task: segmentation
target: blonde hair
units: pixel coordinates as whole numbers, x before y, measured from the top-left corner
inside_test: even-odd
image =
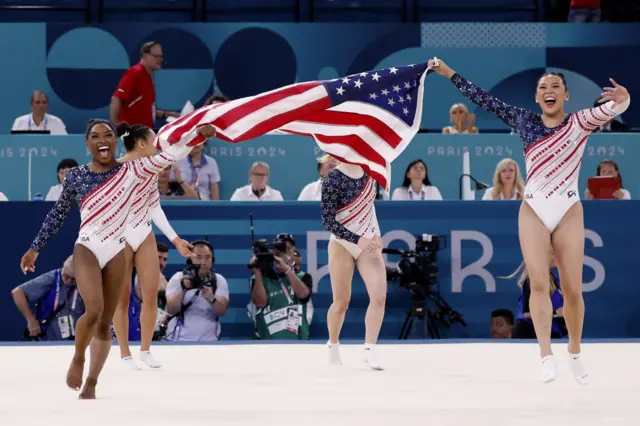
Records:
[[[466,105],[462,103],[456,103],[452,105],[450,109],[450,123],[453,123],[453,121],[451,117],[452,114],[454,109],[458,108],[462,108],[467,114],[469,113],[468,109]]]
[[[329,154],[325,154],[317,158],[317,162],[321,164],[328,163],[326,162],[332,161],[339,162],[339,161]]]
[[[493,184],[492,199],[498,199],[499,196],[503,189],[503,185],[500,177],[501,173],[509,164],[513,164],[515,168],[515,175],[514,188],[517,192],[516,200],[522,200],[524,195],[524,182],[521,175],[518,163],[514,160],[510,158],[503,158],[497,165],[494,173],[493,180]]]
[[[269,175],[270,171],[270,168],[268,164],[264,162],[260,161],[257,161],[253,163],[250,168],[250,173],[257,167],[261,166],[266,168]]]
[[[512,279],[519,275],[517,281],[518,287],[522,288],[525,281],[529,278],[527,269],[524,260],[516,269],[511,275],[498,277],[504,279]],[[555,278],[549,268],[550,290],[551,295],[557,288],[557,284],[556,286]]]

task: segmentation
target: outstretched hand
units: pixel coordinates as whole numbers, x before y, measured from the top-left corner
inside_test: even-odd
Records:
[[[446,77],[450,79],[455,73],[452,69],[447,66],[441,59],[438,58],[428,59],[428,66],[432,69],[438,74]]]
[[[614,79],[610,78],[610,82],[612,83],[613,87],[605,87],[602,96],[602,102],[614,101],[614,107],[626,101],[630,96],[628,91],[625,87],[618,84]]]
[[[195,254],[190,250],[193,249],[193,245],[187,241],[179,237],[175,238],[172,242],[180,254],[181,255],[186,258],[190,258],[195,256]]]
[[[21,270],[25,276],[29,272],[35,272],[35,262],[39,254],[39,253],[32,249],[29,249],[22,258],[20,264]]]

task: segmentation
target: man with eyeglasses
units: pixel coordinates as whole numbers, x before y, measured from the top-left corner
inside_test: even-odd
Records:
[[[194,257],[187,261],[187,268],[173,275],[169,281],[166,293],[166,303],[165,310],[175,318],[167,328],[165,339],[179,341],[214,341],[219,339],[221,327],[218,319],[226,313],[229,302],[229,292],[227,280],[221,275],[215,272],[212,266],[215,261],[213,247],[207,240],[192,241]]]
[[[141,124],[154,129],[155,118],[165,119],[169,117],[179,117],[179,113],[162,110],[156,110],[155,103],[155,90],[152,77],[152,73],[160,69],[163,62],[163,53],[161,44],[151,41],[143,44],[140,50],[141,61],[127,70],[121,79],[111,99],[110,110],[110,119],[115,124],[125,121],[130,125]]]

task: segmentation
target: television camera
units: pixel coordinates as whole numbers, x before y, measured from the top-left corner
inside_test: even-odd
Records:
[[[399,250],[386,248],[381,251],[385,254],[400,255],[400,260],[396,268],[387,268],[387,280],[398,283],[400,287],[410,291],[412,302],[412,306],[408,312],[401,330],[399,339],[407,339],[416,319],[425,319],[427,332],[431,338],[441,338],[437,326],[441,325],[449,329],[455,323],[467,326],[461,314],[453,309],[440,294],[438,277],[437,252],[446,248],[446,236],[423,234],[416,239],[415,250]]]

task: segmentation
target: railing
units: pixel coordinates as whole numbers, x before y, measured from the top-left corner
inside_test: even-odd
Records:
[[[291,0],[291,5],[271,7],[261,6],[236,6],[224,7],[216,6],[216,2],[211,0],[192,0],[183,7],[170,5],[166,2],[159,1],[149,2],[149,5],[115,6],[105,5],[105,0],[79,0],[77,5],[68,4],[54,5],[41,5],[32,0],[20,2],[16,1],[0,3],[0,21],[2,21],[2,11],[66,12],[64,11],[84,12],[86,24],[103,23],[109,12],[131,12],[135,13],[152,12],[188,12],[191,22],[208,22],[212,13],[230,18],[221,20],[236,21],[233,15],[248,16],[255,14],[262,14],[266,16],[285,13],[290,13],[292,17],[291,22],[312,22],[320,20],[330,22],[336,20],[326,16],[328,11],[336,16],[348,12],[360,12],[373,15],[386,15],[387,19],[371,19],[380,22],[420,22],[425,14],[458,14],[462,16],[493,14],[503,12],[531,12],[532,21],[542,20],[541,5],[546,0],[531,0],[527,3],[514,6],[490,6],[456,7],[446,3],[434,4],[434,0],[398,0],[394,3],[383,3],[376,5],[367,0],[362,0],[357,4],[345,1],[336,1],[331,4],[322,4],[321,0]]]

